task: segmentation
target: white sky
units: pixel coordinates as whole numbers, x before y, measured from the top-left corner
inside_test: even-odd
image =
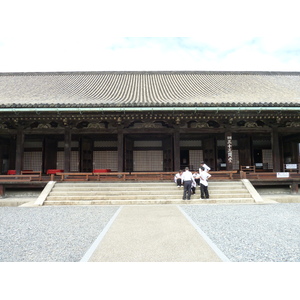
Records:
[[[0,72],[82,71],[139,70],[213,70],[278,71],[300,71],[300,32],[298,35],[298,6],[296,1],[232,0],[188,1],[142,0],[109,0],[105,1],[93,0],[80,1],[76,0],[2,0],[0,15]]]

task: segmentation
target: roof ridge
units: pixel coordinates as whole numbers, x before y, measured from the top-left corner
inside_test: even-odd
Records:
[[[179,74],[188,75],[186,74],[213,75],[290,75],[299,76],[300,72],[292,71],[187,71],[175,71],[168,70],[164,71],[66,71],[44,72],[0,72],[0,76],[35,76],[58,75],[80,75],[115,74],[135,74],[139,75],[148,74],[176,74],[181,75]]]

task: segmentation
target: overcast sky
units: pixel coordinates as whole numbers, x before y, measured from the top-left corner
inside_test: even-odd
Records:
[[[281,71],[300,71],[300,32],[297,37],[298,8],[295,1],[240,1],[204,1],[187,0],[183,2],[158,0],[147,1],[139,0],[126,1],[114,0],[106,1],[88,0],[82,1],[72,0],[3,0],[0,15],[0,72],[82,71],[163,70],[176,70]]]

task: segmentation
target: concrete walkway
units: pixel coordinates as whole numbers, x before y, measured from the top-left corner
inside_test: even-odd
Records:
[[[92,247],[87,253],[82,261],[98,262],[219,262],[224,260],[213,249],[191,222],[177,206],[174,205],[168,206],[125,206],[121,207],[118,214],[104,235],[98,238]]]

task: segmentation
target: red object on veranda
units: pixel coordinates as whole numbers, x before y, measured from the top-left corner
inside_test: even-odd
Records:
[[[46,173],[47,175],[51,174],[62,173],[65,171],[61,169],[48,169]]]
[[[111,172],[111,169],[95,169],[94,168],[93,173],[102,173]]]
[[[8,170],[7,173],[7,175],[16,175],[16,170]]]

